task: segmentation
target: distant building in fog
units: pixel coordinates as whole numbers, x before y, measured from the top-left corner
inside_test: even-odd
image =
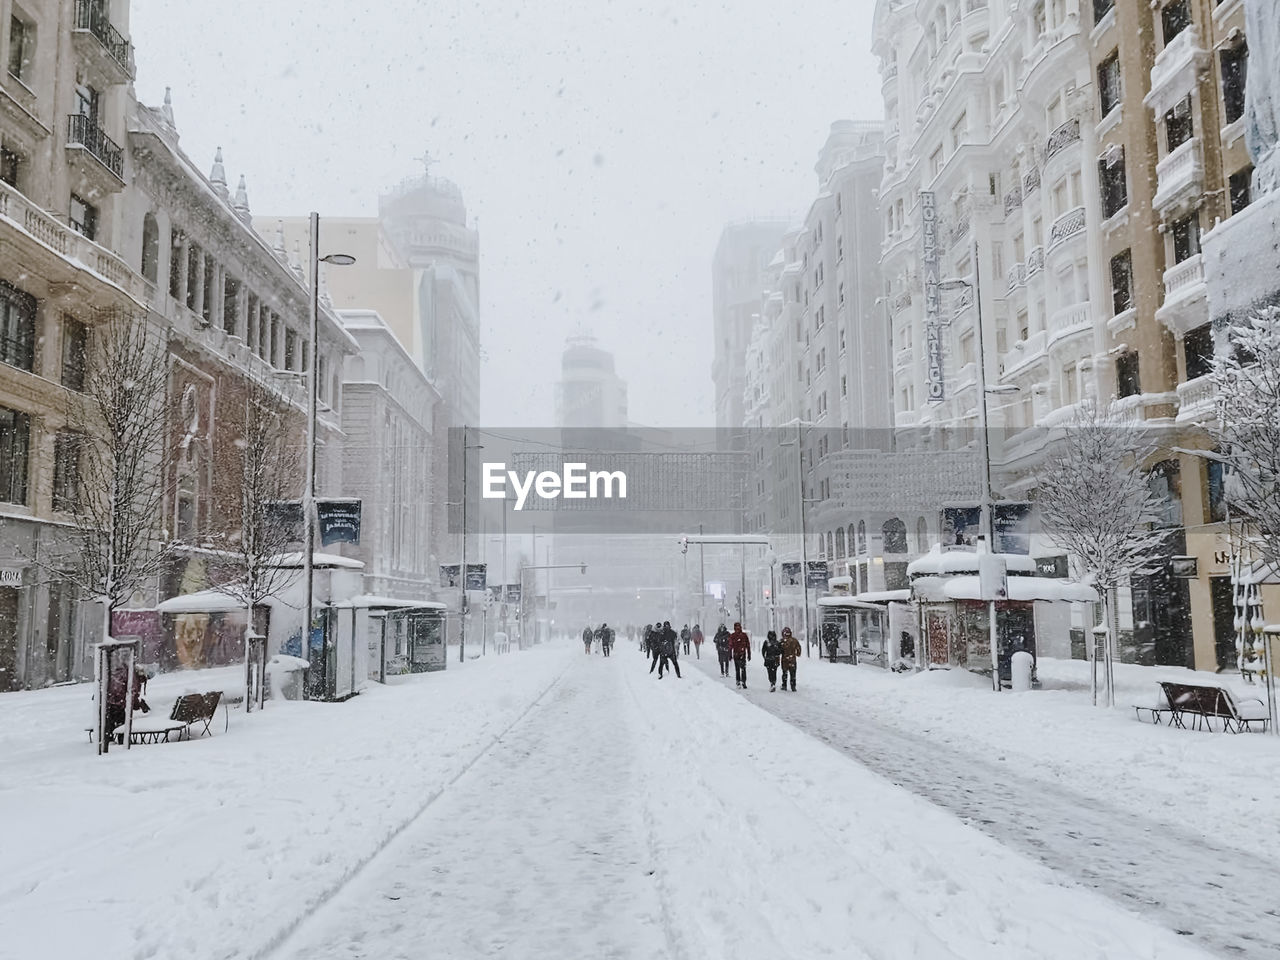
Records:
[[[596,428],[603,429],[625,427],[628,420],[627,385],[616,373],[613,354],[597,346],[594,337],[584,334],[570,337],[562,354],[561,378],[556,387],[556,423],[559,428]]]

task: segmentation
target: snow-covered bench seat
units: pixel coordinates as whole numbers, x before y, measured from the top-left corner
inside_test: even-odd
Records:
[[[1252,730],[1256,723],[1264,733],[1270,724],[1267,706],[1261,700],[1251,699],[1237,702],[1229,690],[1216,686],[1163,681],[1159,683],[1166,704],[1152,707],[1140,706],[1135,707],[1138,718],[1142,720],[1144,712],[1151,713],[1153,723],[1158,723],[1165,712],[1171,716],[1171,725],[1186,730],[1189,717],[1192,729],[1214,729],[1212,721],[1217,718],[1223,721],[1223,731],[1235,733]]]
[[[222,696],[221,690],[202,694],[185,694],[177,698],[168,718],[156,716],[135,718],[131,725],[131,743],[155,743],[168,740],[171,733],[177,733],[181,739],[183,732],[189,740],[193,727],[202,727],[201,733],[212,733],[210,725]],[[123,738],[125,728],[122,724],[113,733],[119,739]]]

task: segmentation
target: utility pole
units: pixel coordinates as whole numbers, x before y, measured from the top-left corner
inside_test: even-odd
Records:
[[[804,477],[801,421],[797,420],[797,436],[796,440],[797,454],[799,510],[800,514],[801,566],[801,574],[803,597],[803,626],[806,638],[805,643],[806,656],[810,656],[811,638],[809,611],[808,584],[807,539],[805,511]]]
[[[460,642],[459,663],[464,663],[467,596],[467,571],[466,548],[467,514],[467,468],[468,462],[467,427],[464,423],[462,430],[462,479],[461,502],[461,549],[460,582],[459,631]]]

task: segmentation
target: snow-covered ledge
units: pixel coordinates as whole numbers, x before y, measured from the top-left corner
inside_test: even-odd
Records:
[[[1151,88],[1143,102],[1154,111],[1156,118],[1160,118],[1173,107],[1175,103],[1193,90],[1197,81],[1197,76],[1209,68],[1211,59],[1208,51],[1203,48],[1198,28],[1193,24],[1188,26],[1167,46],[1156,57],[1151,72]]]

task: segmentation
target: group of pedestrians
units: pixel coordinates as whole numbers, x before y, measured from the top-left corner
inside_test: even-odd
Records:
[[[782,667],[782,689],[787,691],[789,682],[791,691],[796,691],[796,671],[797,661],[802,652],[801,644],[793,635],[790,628],[783,628],[781,638],[772,630],[768,631],[767,638],[762,645],[761,654],[769,680],[771,693],[777,690],[777,668]],[[728,675],[730,660],[734,666],[736,688],[745,689],[747,685],[746,666],[752,656],[751,640],[738,621],[731,634],[722,623],[717,630],[714,639],[722,677]]]
[[[674,671],[678,679],[682,678],[678,661],[680,645],[684,643],[686,652],[692,636],[686,625],[679,638],[668,620],[645,626],[642,636],[641,650],[651,657],[650,674],[656,669],[660,679],[668,672]],[[683,633],[688,633],[690,639],[683,639]]]
[[[603,622],[600,626],[594,629],[588,624],[584,629],[582,635],[586,654],[592,654],[593,644],[598,643],[601,651],[605,657],[609,657],[615,640],[615,631]]]

